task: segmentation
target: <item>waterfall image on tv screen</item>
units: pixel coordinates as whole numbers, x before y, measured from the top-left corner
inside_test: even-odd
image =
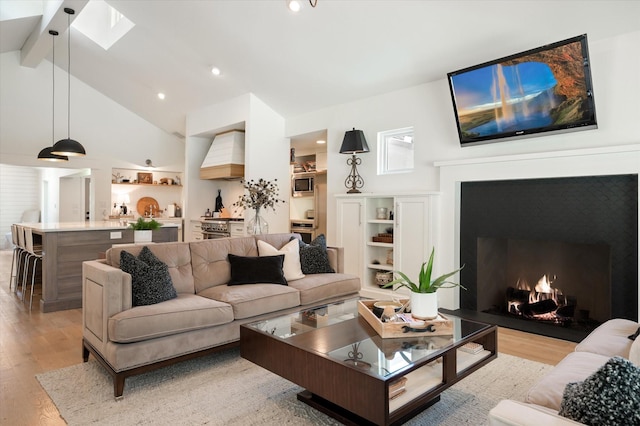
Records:
[[[503,138],[527,136],[536,133],[565,130],[580,130],[596,127],[595,111],[590,74],[586,35],[570,39],[448,74],[461,145],[481,143]]]

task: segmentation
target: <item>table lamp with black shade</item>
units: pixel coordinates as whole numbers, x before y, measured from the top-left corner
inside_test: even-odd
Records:
[[[347,164],[351,166],[351,171],[349,175],[345,180],[345,186],[350,189],[346,193],[360,193],[359,189],[363,187],[364,181],[357,171],[357,165],[361,164],[361,159],[355,156],[356,154],[369,152],[369,148],[362,130],[358,130],[354,129],[346,132],[339,152],[343,154],[352,154],[351,158],[347,160]]]

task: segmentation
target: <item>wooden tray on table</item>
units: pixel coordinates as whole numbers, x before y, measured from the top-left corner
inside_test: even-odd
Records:
[[[437,318],[430,320],[425,320],[411,319],[410,314],[404,314],[405,317],[411,320],[411,322],[400,321],[396,322],[382,322],[373,312],[373,305],[378,300],[358,300],[358,312],[382,338],[395,338],[411,336],[415,337],[422,336],[427,337],[432,336],[453,335],[453,321],[440,314]],[[402,304],[407,301],[401,301]]]

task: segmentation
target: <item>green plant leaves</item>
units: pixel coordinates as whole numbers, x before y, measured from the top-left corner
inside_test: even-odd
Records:
[[[464,265],[461,267],[451,272],[442,275],[431,281],[431,277],[433,270],[433,265],[435,250],[435,248],[433,248],[428,262],[424,262],[421,266],[418,279],[418,284],[414,283],[403,273],[399,271],[393,271],[400,277],[383,286],[383,288],[387,288],[392,287],[398,284],[398,287],[406,287],[411,291],[417,293],[434,293],[440,288],[447,288],[460,287],[466,290],[461,284],[446,280],[464,268]]]

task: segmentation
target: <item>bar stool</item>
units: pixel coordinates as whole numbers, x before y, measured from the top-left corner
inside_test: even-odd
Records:
[[[37,264],[38,260],[42,261],[42,251],[40,246],[34,250],[32,228],[24,228],[25,247],[27,252],[27,258],[23,275],[22,288],[22,298],[23,302],[26,288],[26,275],[28,271],[28,267],[31,259],[33,259],[32,275],[31,280],[30,298],[29,309],[30,311],[32,309],[33,297]]]
[[[11,290],[13,281],[14,292],[17,291],[18,281],[18,271],[22,262],[22,257],[26,254],[23,249],[19,246],[18,235],[18,227],[15,223],[11,225],[11,230],[13,249],[13,253],[11,270],[11,274],[9,282],[9,290]]]
[[[24,301],[24,296],[25,278],[29,264],[29,260],[30,256],[26,248],[25,232],[25,228],[20,225],[16,225],[17,236],[18,246],[21,252],[20,260],[18,268],[22,268],[22,272],[20,276],[18,276],[19,270],[20,269],[16,270],[16,280],[15,291],[17,292],[19,284],[22,287],[21,300]]]

